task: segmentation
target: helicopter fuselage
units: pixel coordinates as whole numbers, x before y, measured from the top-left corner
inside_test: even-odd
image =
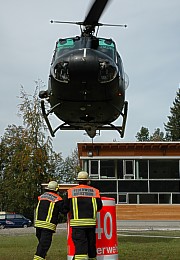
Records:
[[[115,43],[110,39],[92,37],[79,37],[60,39],[56,42],[56,47],[51,66],[48,87],[48,95],[50,104],[53,111],[57,117],[66,123],[75,127],[81,127],[85,129],[89,127],[97,128],[102,125],[111,123],[117,119],[121,113],[124,104],[125,96],[125,80],[121,58],[116,50]]]

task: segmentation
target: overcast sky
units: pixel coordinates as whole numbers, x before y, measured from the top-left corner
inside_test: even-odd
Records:
[[[130,83],[126,93],[126,99],[129,103],[128,117],[126,127],[125,136],[122,140],[116,131],[102,131],[100,136],[94,138],[94,142],[111,142],[115,139],[120,142],[127,141],[135,141],[135,136],[142,126],[149,128],[151,134],[158,127],[164,132],[163,123],[167,122],[170,109],[175,98],[180,82],[180,0],[113,0],[101,17],[100,22],[104,23],[123,24],[128,24],[127,29],[115,27],[101,27],[98,36],[112,38],[116,43],[119,52],[123,61],[125,72],[128,74]],[[49,70],[56,39],[60,38],[79,35],[79,27],[74,25],[68,25],[50,24],[50,19],[65,21],[83,21],[87,13],[87,9],[92,1],[86,0],[33,0],[29,1],[25,0],[7,1],[1,1],[0,18],[0,80],[1,84],[0,99],[0,135],[2,136],[6,127],[11,124],[22,125],[22,119],[17,116],[21,84],[28,94],[33,94],[35,89],[35,85],[34,81],[40,79],[47,85]],[[64,157],[71,154],[76,146],[77,142],[91,142],[91,139],[86,135],[84,131],[58,131],[53,139],[53,144],[56,151],[61,152]],[[56,124],[57,120],[52,121]]]

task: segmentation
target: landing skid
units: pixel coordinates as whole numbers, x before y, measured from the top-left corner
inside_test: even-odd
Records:
[[[95,136],[91,136],[91,135],[88,130],[80,126],[72,126],[66,123],[63,123],[53,130],[48,118],[49,114],[53,112],[54,108],[61,104],[57,104],[56,106],[52,107],[48,113],[46,113],[44,102],[44,100],[41,100],[41,107],[43,115],[44,118],[48,128],[52,137],[55,137],[55,134],[57,130],[85,130],[90,137],[92,138]],[[122,119],[123,117],[122,126],[116,126],[111,123],[106,125],[101,126],[96,128],[96,130],[117,130],[120,135],[121,138],[123,138],[127,119],[128,103],[129,102],[125,101],[123,110],[121,113]]]

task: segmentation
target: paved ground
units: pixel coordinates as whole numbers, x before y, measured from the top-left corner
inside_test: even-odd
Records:
[[[125,230],[180,230],[180,221],[117,221],[117,229],[118,231]],[[31,234],[35,234],[35,229],[34,227],[30,227],[28,228],[14,228],[0,229],[0,235],[18,235]],[[62,231],[62,230],[66,231],[67,229],[67,225],[65,222],[64,224],[60,224],[57,226],[57,230],[56,233],[58,233]]]
[[[0,235],[18,235],[31,234],[35,234],[35,228],[33,227],[29,227],[27,228],[10,228],[0,229]],[[60,224],[58,225],[56,233],[62,232],[60,231],[62,230],[66,231],[67,226],[66,222],[65,224]]]

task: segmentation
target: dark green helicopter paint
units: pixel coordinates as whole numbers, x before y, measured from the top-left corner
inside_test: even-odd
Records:
[[[94,37],[95,27],[103,25],[98,22],[101,15],[109,0],[95,0],[88,14],[83,22],[75,23],[84,27],[80,36],[72,37],[60,39],[56,42],[55,51],[53,56],[51,65],[47,91],[40,91],[39,95],[41,99],[41,105],[43,114],[51,134],[53,137],[58,129],[65,130],[85,130],[92,139],[96,135],[97,131],[104,130],[109,130],[116,129],[123,138],[125,127],[127,117],[128,103],[125,99],[125,90],[127,86],[127,78],[124,72],[121,58],[116,48],[115,42],[111,39]],[[63,123],[53,130],[49,121],[48,117],[50,113],[54,113]],[[122,116],[122,125],[116,126],[111,123]],[[44,100],[48,101],[51,109],[47,112],[45,108]]]

